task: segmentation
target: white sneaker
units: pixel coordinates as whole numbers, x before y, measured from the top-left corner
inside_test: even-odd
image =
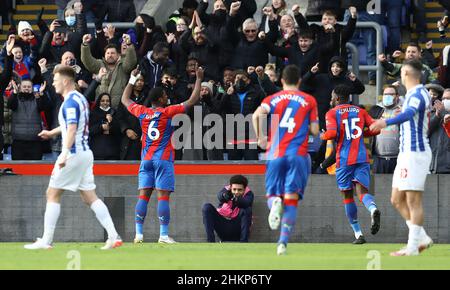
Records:
[[[158,243],[167,244],[173,244],[177,243],[174,239],[168,236],[160,236],[158,242]]]
[[[280,197],[278,197],[274,199],[268,218],[269,225],[272,230],[277,230],[279,227],[281,222],[281,218],[283,209],[282,200]]]
[[[287,248],[285,244],[281,243],[280,243],[277,248],[277,255],[285,255],[287,250]]]
[[[427,234],[426,236],[422,238],[419,244],[419,248],[418,249],[419,253],[429,248],[433,245],[433,241]]]
[[[119,235],[115,239],[109,238],[108,239],[105,244],[106,245],[102,247],[101,250],[106,250],[113,249],[119,247],[123,245],[123,242]]]
[[[144,242],[143,235],[139,235],[137,234],[134,239],[134,244],[142,243]]]
[[[415,256],[419,255],[419,250],[411,251],[408,250],[406,246],[402,248],[398,251],[389,253],[391,254],[389,255],[395,257],[404,256]]]
[[[30,250],[47,249],[52,249],[53,247],[51,245],[45,244],[43,240],[41,238],[37,238],[36,242],[35,242],[32,244],[30,244],[24,245],[24,248]]]

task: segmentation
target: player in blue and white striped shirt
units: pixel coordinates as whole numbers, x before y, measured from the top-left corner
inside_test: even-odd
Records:
[[[54,73],[53,85],[56,92],[64,97],[64,101],[61,105],[58,118],[60,126],[50,131],[44,130],[38,135],[44,139],[49,139],[62,133],[62,151],[55,164],[46,194],[47,202],[44,220],[44,235],[33,244],[25,245],[26,250],[51,249],[56,224],[61,210],[61,197],[64,190],[76,191],[80,190],[82,199],[95,213],[97,218],[108,234],[108,239],[103,249],[109,249],[121,246],[122,242],[115,228],[107,207],[96,195],[93,171],[93,155],[88,145],[89,106],[85,97],[75,90],[75,72],[70,66],[56,66]]]
[[[430,112],[430,97],[427,91],[421,83],[421,79],[422,63],[418,60],[407,60],[403,65],[401,72],[402,83],[404,84],[407,90],[406,98],[402,109],[402,113],[391,119],[383,120],[378,120],[370,126],[370,130],[379,130],[391,125],[400,124],[400,151],[397,161],[397,165],[394,172],[392,190],[391,202],[405,220],[409,228],[409,234],[408,243],[406,247],[396,252],[391,253],[392,256],[403,256],[418,255],[419,253],[432,245],[432,240],[426,233],[423,227],[424,216],[422,202],[422,197],[425,186],[426,178],[429,171],[432,155],[427,135]]]

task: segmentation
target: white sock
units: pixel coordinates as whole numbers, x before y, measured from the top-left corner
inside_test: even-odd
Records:
[[[95,212],[96,216],[96,217],[100,223],[108,233],[108,238],[110,238],[114,239],[118,237],[118,234],[115,228],[111,217],[109,213],[108,209],[101,199],[97,199],[96,201],[91,204],[91,209]]]
[[[362,237],[362,232],[360,231],[356,232],[354,232],[355,238],[358,239],[361,235]]]
[[[420,240],[424,239],[428,236],[423,226],[420,226]],[[409,220],[407,220],[406,223],[409,229],[410,229],[410,228],[412,224],[413,223]]]
[[[44,233],[42,239],[45,244],[50,245],[53,241],[54,233],[58,219],[60,214],[61,207],[60,203],[48,202],[47,201],[46,208],[44,219]]]
[[[407,250],[410,252],[414,252],[418,250],[419,242],[420,242],[421,226],[412,224],[411,223],[410,227],[408,239]]]
[[[406,223],[408,227],[409,230],[410,228],[410,227],[412,224],[410,220],[406,220]]]

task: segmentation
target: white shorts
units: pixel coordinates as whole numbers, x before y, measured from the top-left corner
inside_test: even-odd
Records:
[[[57,189],[62,189],[71,191],[75,192],[78,190],[86,191],[89,190],[93,190],[97,187],[94,182],[93,167],[93,154],[91,150],[87,150],[73,155],[69,155],[69,158],[67,159],[65,167],[64,166],[61,170],[55,163],[49,183],[49,187]]]
[[[400,191],[424,191],[425,187],[426,178],[429,173],[429,170],[432,158],[432,154],[431,151],[426,151],[424,152],[402,152],[398,155],[397,162],[393,177],[393,182],[392,187],[396,188]]]

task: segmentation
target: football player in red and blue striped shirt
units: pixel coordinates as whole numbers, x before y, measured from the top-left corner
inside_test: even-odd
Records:
[[[139,171],[139,190],[140,194],[136,207],[136,232],[135,243],[143,243],[143,226],[147,211],[147,206],[154,188],[158,194],[158,204],[157,208],[160,225],[160,234],[159,243],[175,243],[174,239],[168,236],[169,231],[170,213],[169,201],[170,193],[174,191],[175,182],[174,163],[174,149],[171,140],[173,129],[171,122],[175,115],[184,113],[198,102],[200,97],[201,82],[204,74],[202,68],[197,68],[196,73],[197,78],[195,84],[191,97],[185,102],[181,104],[166,107],[168,103],[168,97],[165,91],[161,88],[155,88],[150,91],[148,96],[151,100],[152,108],[148,108],[137,104],[131,101],[130,97],[136,77],[139,72],[137,69],[132,72],[129,83],[125,89],[122,98],[122,104],[135,116],[139,119],[142,129],[142,142],[141,163]]]
[[[335,140],[337,144],[336,155],[336,176],[338,187],[344,197],[345,211],[356,238],[353,244],[362,244],[366,242],[357,219],[357,208],[353,198],[354,187],[359,198],[371,214],[372,220],[371,233],[375,234],[379,231],[380,225],[380,212],[375,204],[373,195],[368,193],[370,182],[370,167],[368,154],[364,142],[364,137],[372,136],[380,133],[378,132],[371,132],[368,128],[374,121],[365,110],[357,106],[349,104],[350,88],[344,85],[337,85],[333,91],[331,102],[332,109],[326,114],[326,121],[327,131],[320,137],[325,140]]]
[[[308,152],[308,144],[309,134],[318,135],[319,131],[317,108],[317,103],[313,97],[298,90],[301,81],[300,76],[300,69],[294,65],[289,65],[283,71],[282,79],[283,91],[266,98],[253,115],[253,124],[258,140],[258,144],[265,149],[267,140],[260,124],[264,115],[271,115],[271,136],[267,148],[266,187],[266,193],[268,200],[268,206],[270,210],[269,219],[269,227],[274,230],[281,226],[281,231],[277,251],[278,255],[285,254],[288,241],[296,222],[298,200],[303,198],[303,195],[311,169],[311,161]]]

